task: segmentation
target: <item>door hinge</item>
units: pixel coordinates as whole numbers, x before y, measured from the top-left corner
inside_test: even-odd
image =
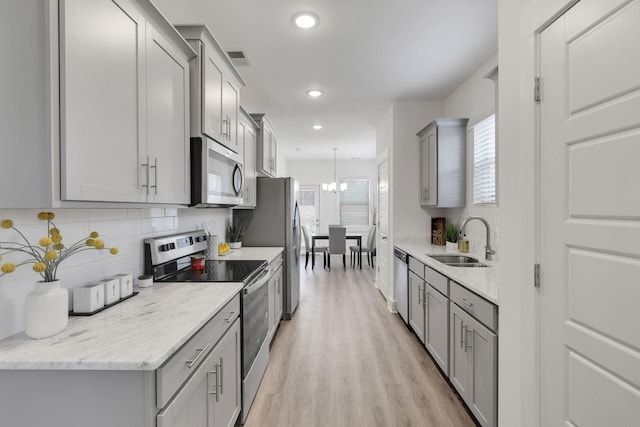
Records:
[[[536,103],[540,103],[541,99],[541,86],[540,77],[535,77],[534,80],[534,100]]]
[[[537,263],[535,264],[534,265],[534,287],[539,288],[540,286],[540,265],[541,264]]]

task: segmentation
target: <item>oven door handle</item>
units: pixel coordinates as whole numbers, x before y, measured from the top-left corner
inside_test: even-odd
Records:
[[[267,267],[252,283],[252,284],[248,286],[243,289],[243,294],[248,295],[256,291],[268,282],[270,273],[270,271]]]

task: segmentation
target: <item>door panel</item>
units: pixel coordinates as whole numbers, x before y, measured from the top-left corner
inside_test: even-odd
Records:
[[[314,233],[318,232],[319,224],[319,195],[320,189],[319,185],[300,185],[299,194],[299,207],[302,225],[304,226],[308,226],[310,230]]]
[[[497,426],[497,368],[496,364],[497,346],[497,336],[473,318],[469,318],[469,330],[467,338],[470,342],[469,349],[472,355],[470,374],[471,378],[469,390],[468,402],[470,409],[482,426]]]
[[[425,336],[426,346],[429,351],[445,374],[448,375],[448,358],[449,344],[448,340],[449,336],[448,319],[449,300],[430,286],[427,285],[426,306],[426,317]]]
[[[540,259],[542,272],[540,329],[541,333],[541,425],[636,425],[640,406],[640,339],[637,331],[640,315],[634,303],[640,295],[638,280],[640,269],[640,198],[638,194],[640,146],[640,55],[634,55],[640,42],[640,1],[600,0],[582,0],[540,34],[540,65],[542,88],[540,112]]]
[[[204,85],[202,105],[202,121],[203,127],[202,132],[206,135],[218,141],[221,141],[222,117],[222,101],[223,73],[218,67],[215,62],[217,59],[215,53],[208,47],[204,47],[205,59],[203,62],[203,75]]]
[[[465,327],[468,317],[468,315],[454,304],[450,302],[450,347],[449,358],[450,356],[449,373],[449,378],[452,384],[463,399],[467,399],[469,379],[469,359],[467,354],[466,341],[466,331]]]
[[[424,305],[422,300],[424,293],[424,283],[422,279],[413,272],[409,272],[409,324],[412,328],[420,340],[424,343],[425,339],[424,330],[424,325],[425,321],[424,316]]]

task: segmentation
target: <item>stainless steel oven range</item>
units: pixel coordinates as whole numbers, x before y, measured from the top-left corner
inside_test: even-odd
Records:
[[[175,284],[193,282],[242,282],[244,286],[241,293],[242,376],[242,404],[241,421],[244,422],[254,399],[269,361],[269,344],[266,340],[269,328],[268,321],[268,282],[272,273],[267,267],[267,262],[262,260],[207,260],[203,271],[191,269],[191,256],[203,254],[207,246],[207,236],[203,230],[155,238],[144,239],[145,273],[153,275],[156,282],[175,282]]]

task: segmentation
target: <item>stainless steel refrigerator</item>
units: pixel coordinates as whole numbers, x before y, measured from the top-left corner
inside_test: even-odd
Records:
[[[250,220],[246,235],[243,239],[243,245],[262,247],[275,246],[284,248],[284,294],[283,315],[285,319],[290,320],[299,303],[300,285],[300,268],[299,263],[300,255],[301,233],[300,215],[297,202],[298,196],[298,182],[290,177],[274,178],[258,177],[257,182],[257,207],[253,210],[235,210],[233,214]]]

